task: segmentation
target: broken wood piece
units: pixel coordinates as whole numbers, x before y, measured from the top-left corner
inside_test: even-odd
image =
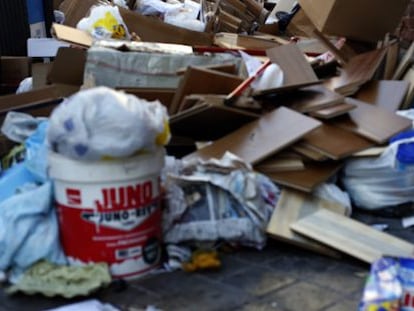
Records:
[[[291,157],[284,157],[279,155],[279,153],[267,159],[262,161],[254,167],[255,169],[265,174],[274,172],[285,171],[301,170],[305,169],[303,161],[298,157],[293,158]]]
[[[408,81],[379,80],[381,81],[371,81],[363,85],[354,97],[358,100],[375,105],[388,111],[393,112],[399,110],[405,99],[408,91],[409,85]]]
[[[346,211],[345,207],[337,203],[328,201],[306,193],[290,189],[284,188],[281,193],[268,225],[266,231],[270,236],[276,239],[323,254],[333,256],[339,256],[332,248],[329,248],[320,243],[296,233],[290,229],[290,225],[316,211],[320,209],[328,209],[341,215],[345,215]]]
[[[372,147],[374,144],[370,141],[362,137],[344,129],[334,126],[336,125],[323,124],[322,126],[314,130],[302,138],[301,144],[307,147],[323,154],[332,159],[337,160],[342,159],[359,151]]]
[[[301,141],[295,144],[291,147],[294,151],[303,156],[306,158],[319,162],[324,161],[330,159],[325,154],[321,153],[321,152],[311,148],[307,145],[302,143],[302,139]]]
[[[392,80],[397,80],[401,79],[407,70],[412,64],[413,63],[414,51],[414,42],[412,42],[410,46],[406,52],[405,53],[397,68],[397,69],[392,77]]]
[[[256,164],[289,145],[292,144],[311,131],[321,125],[321,122],[284,107],[281,107],[271,112],[265,114],[257,120],[245,125],[237,130],[215,141],[211,144],[185,157],[185,159],[190,159],[199,158],[203,160],[207,160],[211,158],[215,158],[219,159],[228,151],[238,156],[247,162],[252,164]]]
[[[370,264],[384,256],[407,257],[413,257],[414,253],[414,244],[377,230],[367,225],[325,209],[321,209],[311,214],[302,218],[290,225],[292,230],[314,240],[336,249]]]
[[[384,152],[387,147],[373,147],[357,152],[351,155],[353,157],[375,157],[379,156]]]
[[[313,162],[305,163],[305,169],[297,171],[287,171],[283,172],[265,173],[275,183],[310,193],[319,185],[327,181],[331,177],[336,174],[343,165],[343,162]]]
[[[396,70],[398,62],[399,54],[399,42],[397,41],[389,44],[387,52],[383,77],[384,80],[391,80]]]
[[[351,111],[346,115],[338,117],[334,122],[335,126],[337,126],[351,131],[367,138],[379,144],[385,143],[393,136],[412,127],[412,121],[407,118],[398,115],[371,104],[368,104],[358,100],[350,98],[346,98],[346,102],[356,105],[357,108]]]
[[[414,68],[413,66],[409,68],[403,78],[403,80],[409,84],[408,91],[405,98],[403,103],[400,107],[400,109],[407,109],[411,108],[413,103],[414,97]]]
[[[347,103],[346,102],[338,104],[318,110],[315,110],[311,112],[310,113],[311,116],[322,119],[331,119],[349,112],[350,111],[356,108],[356,106],[351,103]]]

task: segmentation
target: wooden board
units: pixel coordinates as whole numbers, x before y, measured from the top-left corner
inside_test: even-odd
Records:
[[[392,79],[393,76],[396,71],[396,70],[398,63],[399,47],[399,43],[397,40],[397,42],[390,44],[386,55],[386,59],[384,71],[383,79],[388,80]]]
[[[357,258],[370,264],[384,256],[411,257],[414,255],[414,245],[408,242],[386,233],[382,232],[362,223],[337,214],[325,209],[321,209],[291,224],[290,228],[294,231]]]
[[[272,63],[276,64],[282,69],[284,76],[284,80],[282,86],[278,88],[267,89],[256,92],[255,95],[262,95],[276,93],[280,92],[279,88],[284,91],[298,88],[319,83],[319,81],[315,73],[303,54],[295,44],[288,44],[266,50],[266,53]]]
[[[312,86],[301,88],[293,92],[286,94],[280,94],[276,99],[275,97],[275,102],[279,105],[285,106],[300,112],[305,113],[324,108],[343,102],[344,98],[342,95],[336,93],[331,91],[325,87],[321,85]]]
[[[341,94],[349,95],[349,93],[357,90],[359,86],[372,79],[374,75],[381,63],[386,53],[386,49],[378,49],[372,51],[360,54],[352,58],[343,68],[341,72],[340,76],[332,78],[327,83],[328,88]]]
[[[266,232],[272,237],[310,250],[329,255],[338,255],[332,249],[327,247],[322,244],[305,237],[294,232],[290,229],[290,225],[316,211],[320,209],[329,209],[344,216],[346,208],[340,204],[324,200],[314,196],[295,190],[285,188],[282,191],[267,227]]]
[[[180,82],[170,107],[169,112],[172,115],[178,112],[180,104],[186,95],[193,94],[228,94],[242,82],[243,82],[243,78],[237,76],[224,73],[213,70],[205,69],[197,67],[190,67],[186,71]]]
[[[386,147],[372,147],[365,150],[352,154],[352,157],[376,157],[382,154],[386,149]]]
[[[288,158],[290,157],[284,158],[277,155],[273,156],[261,162],[255,166],[255,169],[260,171],[265,174],[268,173],[284,171],[288,171],[301,170],[305,169],[303,161],[299,158]]]
[[[333,125],[324,124],[305,136],[301,141],[302,144],[323,154],[334,160],[342,159],[359,151],[372,147],[374,144],[370,141],[349,131],[337,127]]]
[[[317,186],[326,181],[332,176],[344,165],[340,162],[324,162],[322,163],[305,163],[305,169],[298,171],[291,171],[283,172],[267,173],[266,175],[274,182],[278,184],[286,186],[303,191],[308,192],[312,192]]]
[[[403,80],[409,83],[409,88],[405,99],[404,100],[403,104],[401,105],[401,109],[407,109],[411,108],[412,103],[414,99],[414,66],[410,67],[412,68],[409,68],[403,78]]]
[[[334,120],[334,124],[340,127],[357,133],[379,144],[385,143],[388,139],[404,130],[411,128],[412,124],[411,120],[370,104],[365,103],[352,98],[348,98],[345,100],[357,106],[357,108],[351,111],[343,118],[342,116]]]
[[[320,162],[320,161],[324,161],[329,159],[326,155],[321,153],[321,152],[314,149],[309,148],[309,146],[305,144],[303,144],[302,139],[301,141],[297,143],[292,146],[291,147],[293,151],[309,159]]]
[[[232,107],[224,106],[222,99],[221,104],[209,101],[183,112],[175,115],[170,118],[170,125],[172,136],[179,136],[188,137],[198,141],[209,141],[218,139],[238,129],[242,126],[259,118],[260,115]]]
[[[345,103],[342,103],[325,108],[318,110],[312,111],[310,114],[311,116],[322,119],[331,119],[336,117],[347,113],[352,110],[356,108],[356,106],[351,103]]]
[[[366,84],[356,93],[354,97],[359,100],[364,102],[373,104],[384,109],[388,111],[394,112],[398,110],[403,103],[407,93],[409,85],[407,81],[382,80],[378,81],[371,81]]]
[[[413,61],[414,51],[414,42],[412,42],[410,46],[404,55],[402,60],[400,62],[392,78],[394,80],[398,80],[402,78],[406,71],[411,65]]]
[[[257,164],[257,163],[298,140],[312,130],[321,125],[321,122],[284,107],[281,107],[273,111],[264,115],[259,119],[242,127],[228,135],[197,151],[185,157],[186,159],[195,158],[200,158],[206,160],[213,158],[221,158],[227,150],[252,164]]]

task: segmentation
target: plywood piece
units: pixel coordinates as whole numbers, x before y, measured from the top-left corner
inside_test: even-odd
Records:
[[[410,109],[414,99],[414,67],[411,67],[411,68],[407,70],[406,74],[404,75],[403,80],[409,83],[409,86],[407,94],[403,104],[402,103],[401,109]]]
[[[402,60],[400,62],[392,78],[393,80],[397,80],[401,79],[407,70],[411,65],[413,61],[414,53],[414,42],[412,42],[410,46],[404,55]]]
[[[325,209],[321,209],[301,219],[290,225],[291,229],[296,232],[336,249],[370,264],[384,256],[411,257],[414,255],[414,245],[408,242],[386,233],[382,232],[362,223],[337,214]]]
[[[320,161],[324,161],[329,159],[326,155],[314,149],[309,148],[309,146],[302,143],[302,139],[300,142],[295,144],[291,147],[294,151],[303,156],[309,159],[320,162]]]
[[[399,43],[398,41],[389,45],[386,57],[383,79],[388,80],[392,79],[393,76],[396,71],[398,63],[399,49]]]
[[[359,100],[364,102],[373,104],[386,110],[391,112],[395,112],[400,108],[403,103],[407,93],[409,85],[407,81],[382,80],[378,81],[371,81],[366,84],[356,93],[354,97]]]
[[[332,159],[336,160],[344,158],[357,152],[372,147],[374,144],[370,141],[349,131],[337,127],[333,125],[323,124],[322,126],[308,134],[302,139],[301,143],[306,146],[319,152],[327,156]]]
[[[299,158],[287,158],[281,157],[278,155],[274,156],[272,156],[272,157],[261,162],[257,165],[255,167],[256,170],[260,170],[263,173],[268,173],[284,171],[302,170],[306,168],[305,167],[303,161]]]
[[[319,81],[311,66],[306,59],[304,55],[300,50],[295,44],[288,44],[281,46],[277,47],[267,50],[266,53],[270,60],[274,63],[278,64],[282,70],[284,74],[284,79],[283,86],[297,85],[304,84],[311,82]]]
[[[322,119],[331,119],[349,112],[350,111],[356,108],[356,106],[351,103],[347,103],[345,102],[343,103],[342,103],[325,108],[318,110],[316,110],[310,113],[311,116]]]
[[[269,173],[266,174],[272,181],[278,184],[286,186],[303,191],[308,192],[312,192],[317,186],[326,181],[338,171],[342,166],[342,162],[328,162],[318,163],[305,163],[305,169],[298,171],[292,171]]]
[[[342,116],[336,119],[335,120],[335,125],[359,134],[379,144],[387,142],[392,136],[412,127],[412,121],[407,118],[397,115],[396,114],[375,106],[351,98],[347,98],[346,101],[357,106],[357,108],[351,111],[343,118]]]
[[[218,139],[238,129],[242,126],[259,118],[260,115],[247,111],[226,106],[223,105],[224,99],[218,97],[216,101],[209,99],[201,104],[175,115],[170,118],[170,126],[172,135],[177,136],[175,135],[192,138],[197,141],[209,141]]]
[[[317,252],[330,255],[336,255],[336,253],[330,248],[296,233],[290,229],[290,225],[303,218],[320,209],[328,209],[340,214],[344,215],[346,211],[345,207],[337,203],[328,201],[302,192],[290,189],[283,189],[279,198],[268,225],[266,232],[274,238]]]
[[[341,95],[332,91],[321,85],[316,85],[298,89],[294,92],[279,95],[276,100],[278,105],[286,106],[294,110],[304,113],[306,113],[328,107],[340,103],[344,101],[344,97]]]
[[[330,79],[327,85],[331,90],[344,94],[349,95],[350,92],[355,91],[362,85],[366,82],[372,79],[374,75],[381,63],[386,53],[386,48],[382,49],[379,49],[364,53],[358,55],[350,59],[350,60],[342,69],[340,76],[336,77]]]
[[[242,127],[228,135],[197,151],[187,156],[186,159],[195,158],[199,158],[206,160],[213,158],[221,158],[227,150],[250,163],[255,164],[295,142],[315,128],[321,125],[319,121],[296,112],[285,107],[281,107],[264,115],[259,119]]]
[[[91,46],[93,42],[93,38],[88,32],[84,31],[64,25],[63,25],[55,23],[52,26],[52,30],[57,39],[86,48]]]
[[[385,151],[387,147],[372,147],[365,150],[352,154],[352,157],[376,157],[380,155]]]
[[[212,70],[189,66],[180,82],[170,107],[169,112],[172,115],[178,112],[180,104],[186,95],[193,94],[228,94],[242,82],[243,82],[243,78],[236,76]]]

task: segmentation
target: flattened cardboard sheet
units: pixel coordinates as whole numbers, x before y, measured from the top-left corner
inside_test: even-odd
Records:
[[[206,160],[213,158],[221,158],[227,150],[250,163],[255,164],[282,149],[295,142],[308,133],[322,124],[319,121],[296,112],[285,107],[281,107],[273,111],[264,115],[259,119],[248,124],[242,127],[228,135],[197,151],[187,156],[186,159],[199,158]]]

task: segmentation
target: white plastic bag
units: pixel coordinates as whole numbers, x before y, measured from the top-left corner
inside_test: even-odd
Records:
[[[96,6],[92,8],[89,16],[84,18],[79,21],[76,27],[79,29],[89,32],[94,38],[99,39],[120,39],[129,40],[130,36],[127,27],[122,18],[119,11],[118,7],[114,6]]]
[[[414,165],[401,165],[396,158],[399,144],[414,142],[414,138],[407,138],[395,142],[389,145],[383,153],[379,157],[358,159],[354,159],[347,161],[343,172],[342,181],[346,189],[355,205],[361,208],[372,210],[414,201]]]
[[[139,152],[153,152],[157,146],[166,145],[170,137],[166,108],[158,101],[150,102],[122,92],[105,87],[98,87],[81,91],[73,95],[60,104],[51,114],[48,132],[48,144],[53,151],[76,160],[98,160],[109,157],[116,158],[127,157]]]

